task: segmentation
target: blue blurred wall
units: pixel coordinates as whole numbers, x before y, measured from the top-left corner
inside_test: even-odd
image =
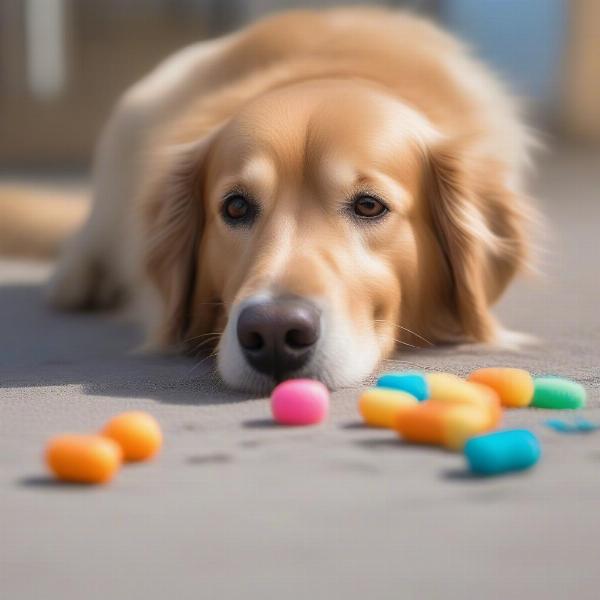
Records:
[[[441,0],[439,4],[441,19],[449,28],[471,44],[479,56],[490,65],[512,85],[513,91],[532,100],[537,104],[549,108],[556,102],[560,75],[560,61],[566,35],[567,11],[567,0]]]

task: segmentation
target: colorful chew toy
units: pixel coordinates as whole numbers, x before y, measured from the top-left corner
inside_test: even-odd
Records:
[[[489,409],[465,405],[453,407],[446,415],[444,433],[444,446],[449,449],[458,451],[462,450],[469,439],[479,434],[492,430],[497,424],[491,417]]]
[[[99,435],[65,434],[52,438],[47,445],[45,455],[46,463],[53,474],[60,480],[74,483],[97,484],[106,483],[112,479],[121,465],[122,459],[122,451],[118,444],[112,440]]]
[[[465,381],[458,376],[450,373],[440,372],[430,373],[425,376],[428,383],[429,393],[428,399],[438,399],[443,397],[447,400],[451,400],[452,396],[460,400],[463,393],[466,388],[464,385]]]
[[[393,427],[403,439],[411,443],[441,445],[453,450],[463,449],[471,470],[476,474],[492,475],[530,468],[540,459],[540,445],[535,435],[528,430],[511,430],[488,433],[499,425],[502,415],[502,407],[534,407],[556,409],[577,409],[585,406],[587,392],[580,384],[560,377],[541,377],[533,379],[526,370],[514,368],[483,368],[472,372],[466,381],[451,373],[435,373],[424,375],[416,373],[393,373],[381,376],[375,389],[366,391],[359,400],[359,408],[366,424],[386,427],[393,421]],[[572,426],[555,420],[546,422],[548,426],[560,431],[593,431],[599,427],[584,420]],[[413,394],[420,402],[401,401],[393,395],[400,391]],[[382,393],[386,387],[390,390],[384,397]]]
[[[283,382],[274,389],[271,396],[271,408],[274,420],[282,425],[310,425],[319,423],[325,419],[328,413],[329,401],[329,392],[323,384],[316,380],[304,379],[295,379]]]
[[[540,459],[540,445],[535,435],[528,430],[510,430],[488,433],[499,425],[502,415],[502,406],[515,407],[529,406],[557,409],[575,409],[585,406],[586,391],[579,383],[556,377],[541,377],[534,380],[525,370],[509,368],[486,368],[472,372],[467,381],[449,373],[391,373],[378,378],[377,387],[365,391],[359,398],[358,407],[365,423],[371,426],[395,429],[403,439],[413,443],[440,445],[453,450],[463,450],[470,468],[475,474],[492,475],[530,468]],[[145,412],[133,411],[117,415],[106,424],[100,435],[66,434],[50,439],[45,454],[48,467],[57,478],[64,481],[93,484],[106,483],[112,479],[123,461],[137,461],[149,459],[158,452],[162,444],[162,433],[155,418]],[[274,389],[271,398],[271,408],[274,420],[283,425],[311,425],[323,421],[328,414],[329,392],[322,383],[308,378],[284,381]],[[596,428],[591,423],[587,430]]]
[[[427,380],[430,393],[429,398],[420,404],[402,412],[396,418],[395,429],[403,439],[412,443],[442,445],[453,450],[461,450],[469,437],[495,428],[501,419],[502,413],[499,399],[494,390],[485,386],[467,382],[454,375],[446,373],[427,374]]]
[[[444,420],[449,408],[448,406],[443,406],[426,402],[410,410],[406,410],[397,415],[396,419],[395,428],[397,432],[405,441],[418,444],[443,445],[446,437]]]
[[[120,414],[114,417],[106,424],[101,433],[104,436],[112,439],[121,447],[125,461],[130,462],[147,460],[155,455],[159,450],[162,444],[162,434],[159,424],[153,416],[147,413],[139,411],[133,411]]]
[[[540,408],[557,409],[576,409],[584,407],[586,402],[586,391],[580,384],[570,380],[556,377],[540,377],[534,379],[534,386],[535,390],[533,396],[532,406]]]
[[[483,384],[466,381],[451,373],[436,373],[425,375],[414,373],[392,373],[379,378],[377,387],[364,392],[359,399],[359,410],[365,423],[370,426],[394,428],[405,441],[420,444],[441,445],[453,450],[460,450],[470,437],[497,428],[502,416],[500,398],[495,390]]]
[[[527,406],[531,403],[534,392],[534,384],[531,375],[526,371],[522,369],[512,368],[485,368],[474,371],[469,375],[468,380],[472,382],[476,382],[488,386],[496,391],[503,406],[508,407],[523,407]]]
[[[497,393],[493,389],[481,384],[469,382],[471,386],[473,386],[481,392],[481,400],[485,402],[489,407],[492,428],[498,427],[502,419],[503,411],[500,399]]]
[[[527,430],[506,430],[473,437],[465,444],[464,453],[470,470],[474,473],[480,475],[496,475],[512,471],[528,469],[538,462],[541,455],[541,450],[537,437],[531,432]]]
[[[66,434],[54,437],[47,444],[45,456],[47,465],[55,477],[67,482],[94,484],[106,483],[113,478],[123,461],[137,461],[149,459],[157,453],[162,444],[162,433],[156,420],[149,414],[139,411],[133,411],[117,415],[108,422],[100,434]]]
[[[387,389],[383,387],[375,387],[366,391],[360,396],[358,406],[365,424],[375,427],[394,428],[398,414],[409,407],[418,405],[418,400],[412,395],[408,393],[394,389]]]
[[[414,396],[417,400],[422,401],[429,398],[429,386],[426,377],[419,373],[409,373],[389,373],[379,377],[376,385],[380,388],[388,388],[405,392]]]
[[[416,407],[403,411],[396,416],[396,430],[403,439],[411,443],[435,445],[441,445],[453,450],[461,450],[468,438],[491,429],[495,426],[489,407],[484,404],[456,404],[427,401]]]
[[[428,401],[445,404],[471,405],[480,406],[485,405],[490,409],[492,421],[494,425],[500,419],[501,415],[500,399],[495,391],[491,388],[478,384],[465,381],[454,375],[446,373],[435,373],[427,376],[430,386],[430,396]]]

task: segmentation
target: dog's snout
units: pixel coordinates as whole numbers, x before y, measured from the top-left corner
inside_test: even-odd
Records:
[[[320,311],[310,301],[296,298],[280,298],[249,305],[239,313],[237,325],[237,336],[244,355],[249,364],[258,371],[272,376],[278,380],[284,379],[307,364],[320,336]]]

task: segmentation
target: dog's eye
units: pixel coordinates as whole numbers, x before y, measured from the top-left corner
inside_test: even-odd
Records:
[[[236,195],[228,198],[225,202],[224,211],[229,219],[236,220],[244,219],[249,211],[249,203],[242,195]]]
[[[251,223],[256,215],[256,207],[247,198],[240,194],[232,194],[225,199],[222,209],[222,213],[225,220],[232,225],[247,225]]]
[[[383,216],[388,210],[386,206],[379,200],[371,196],[364,195],[356,197],[352,204],[353,211],[356,216],[363,219],[371,219]]]

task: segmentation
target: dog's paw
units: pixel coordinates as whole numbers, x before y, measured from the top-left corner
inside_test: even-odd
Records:
[[[519,352],[532,347],[538,346],[540,343],[540,339],[532,335],[521,332],[500,328],[497,333],[496,339],[494,340],[493,345],[497,348],[511,352]]]
[[[46,298],[50,305],[61,310],[71,310],[100,309],[111,308],[121,303],[124,295],[122,286],[117,282],[116,278],[104,264],[101,260],[82,253],[68,252],[62,258],[46,287]]]

